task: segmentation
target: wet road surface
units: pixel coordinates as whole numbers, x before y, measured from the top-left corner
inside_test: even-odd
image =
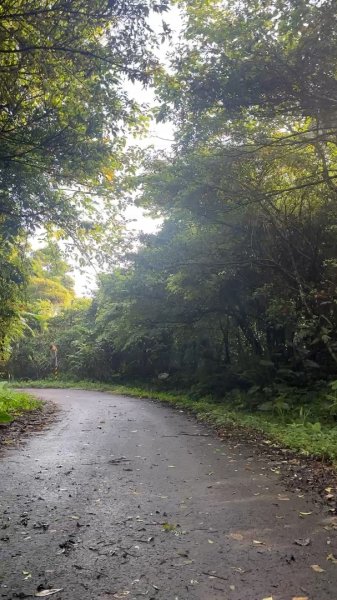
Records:
[[[314,600],[337,600],[337,533],[329,513],[301,494],[285,491],[267,457],[255,458],[250,447],[222,441],[206,427],[197,423],[192,417],[150,401],[79,390],[36,390],[35,395],[57,403],[61,410],[56,421],[50,428],[29,438],[21,448],[7,449],[0,459],[1,526],[0,533],[0,598],[27,598],[45,590],[62,589],[51,597],[57,600],[110,600],[114,598],[170,600],[291,600],[295,598]]]

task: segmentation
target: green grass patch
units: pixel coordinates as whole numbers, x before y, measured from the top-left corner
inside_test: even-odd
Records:
[[[283,447],[297,451],[306,455],[313,455],[320,458],[332,460],[337,463],[337,425],[333,422],[320,421],[314,408],[309,421],[309,410],[307,416],[303,416],[303,411],[295,410],[285,415],[280,415],[268,413],[249,412],[243,409],[233,408],[233,404],[229,400],[215,401],[210,397],[194,399],[183,393],[161,391],[144,387],[133,387],[85,381],[77,382],[57,380],[42,380],[13,383],[12,385],[23,387],[46,388],[71,388],[100,391],[107,391],[115,394],[154,399],[165,402],[181,409],[192,411],[198,419],[218,427],[222,426],[233,425],[261,432],[270,440],[279,444]]]
[[[27,411],[30,411],[38,408],[42,406],[42,402],[27,393],[19,391],[15,391],[9,388],[7,383],[0,382],[0,423],[4,423],[11,422],[16,417]]]

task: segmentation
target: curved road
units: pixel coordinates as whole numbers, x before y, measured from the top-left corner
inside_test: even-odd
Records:
[[[61,410],[58,419],[50,428],[30,437],[23,447],[9,450],[0,459],[1,523],[0,599],[25,598],[50,589],[62,589],[51,597],[57,600],[110,600],[114,598],[170,600],[289,600],[306,597],[310,600],[335,600],[337,596],[337,565],[326,556],[337,553],[336,532],[329,525],[329,514],[299,494],[286,492],[272,470],[267,458],[255,458],[249,447],[231,446],[189,416],[149,401],[79,390],[35,390],[36,395],[58,404]],[[310,545],[297,545],[295,539],[305,544],[308,537]],[[317,572],[310,565],[316,565],[325,571]]]

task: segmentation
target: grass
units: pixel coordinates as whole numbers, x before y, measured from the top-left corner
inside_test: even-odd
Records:
[[[19,391],[15,391],[9,388],[7,384],[3,382],[0,382],[0,423],[8,423],[25,412],[41,407],[42,403],[29,394]]]
[[[75,382],[58,380],[42,380],[21,382],[10,384],[22,387],[49,388],[73,388],[108,392],[140,398],[146,398],[155,399],[169,404],[181,409],[192,411],[198,419],[218,427],[231,425],[238,426],[250,431],[258,431],[271,441],[275,442],[285,448],[291,449],[307,455],[311,455],[337,463],[337,425],[333,422],[320,422],[314,412],[311,417],[315,421],[311,422],[305,417],[298,412],[285,415],[266,413],[249,412],[245,410],[233,408],[233,404],[228,401],[216,402],[209,397],[194,399],[183,393],[160,391],[143,387],[132,387],[88,381]]]

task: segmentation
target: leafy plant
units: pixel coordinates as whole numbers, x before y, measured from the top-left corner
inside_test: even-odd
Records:
[[[337,380],[333,380],[335,381],[330,382],[329,386],[331,390],[334,393],[330,393],[326,394],[326,399],[330,401],[328,408],[330,415],[335,416],[333,417],[337,416]]]
[[[42,403],[25,392],[17,392],[9,389],[6,383],[0,381],[0,423],[7,423],[12,421],[15,417],[25,411],[29,411],[40,407]]]

